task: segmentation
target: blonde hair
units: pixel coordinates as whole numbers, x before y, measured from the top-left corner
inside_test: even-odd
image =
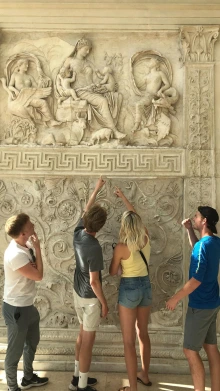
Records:
[[[144,247],[146,239],[146,232],[145,227],[142,221],[140,216],[136,213],[132,211],[127,211],[123,213],[122,217],[121,226],[119,234],[119,239],[121,243],[127,244],[129,250],[132,252],[139,250],[140,250]]]
[[[5,231],[9,236],[13,238],[17,238],[18,237],[29,220],[29,216],[28,215],[24,213],[20,213],[20,214],[12,216],[6,221],[5,227]]]

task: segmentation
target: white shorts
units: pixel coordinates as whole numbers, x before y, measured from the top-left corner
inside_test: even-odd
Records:
[[[74,302],[75,308],[79,322],[79,323],[83,325],[83,330],[88,331],[96,331],[99,326],[101,318],[101,305],[98,299],[96,298],[81,298],[73,289],[74,298]]]

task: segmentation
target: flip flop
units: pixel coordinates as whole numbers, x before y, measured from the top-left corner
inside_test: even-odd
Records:
[[[117,391],[126,391],[127,387],[129,389],[131,387],[127,386],[124,386],[118,389],[120,390]]]
[[[145,386],[152,386],[152,382],[150,381],[147,383],[143,382],[141,378],[137,377],[137,382],[138,382]]]

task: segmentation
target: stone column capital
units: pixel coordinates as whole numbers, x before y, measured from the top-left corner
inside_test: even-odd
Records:
[[[214,44],[218,38],[219,32],[219,26],[204,26],[201,25],[197,26],[182,26],[180,29],[180,43],[181,55],[182,53],[181,59],[183,63],[190,62],[210,62],[214,61]]]

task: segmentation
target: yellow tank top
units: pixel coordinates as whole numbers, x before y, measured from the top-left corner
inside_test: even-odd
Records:
[[[143,259],[139,251],[134,251],[136,252],[131,252],[131,253],[128,259],[122,260],[121,259],[122,273],[121,277],[140,277],[148,275],[148,273],[147,268]],[[146,259],[149,265],[150,253],[151,248],[149,239],[148,237],[148,241],[144,248],[141,250],[145,256]]]

